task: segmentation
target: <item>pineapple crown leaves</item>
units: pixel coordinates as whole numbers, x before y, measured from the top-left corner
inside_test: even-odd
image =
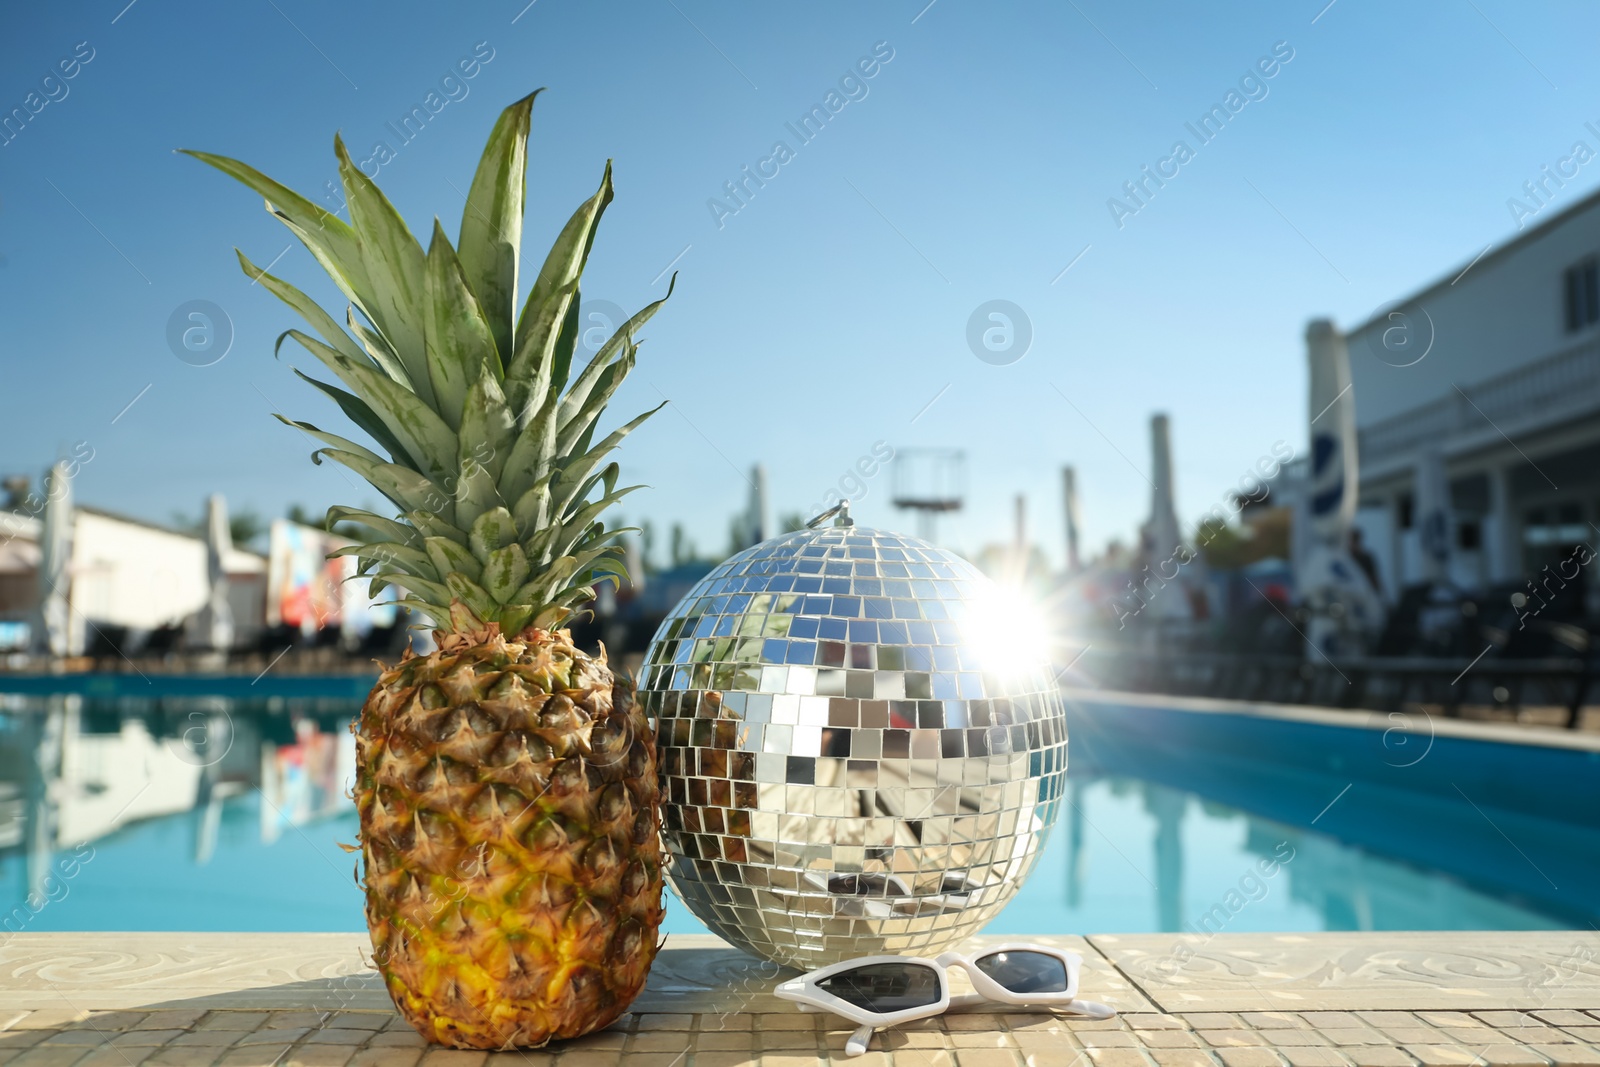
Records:
[[[306,247],[350,303],[343,324],[292,285],[236,254],[244,272],[295,310],[313,333],[287,329],[273,348],[291,338],[318,360],[339,384],[295,372],[330,399],[375,444],[373,448],[279,415],[280,420],[320,442],[314,461],[333,460],[363,476],[399,510],[394,518],[341,506],[329,509],[329,522],[351,520],[370,537],[333,554],[357,556],[358,574],[371,577],[373,594],[392,584],[443,633],[476,632],[495,624],[503,634],[558,626],[594,595],[595,583],[626,578],[616,537],[627,530],[607,530],[601,515],[637,486],[618,488],[619,467],[606,458],[657,406],[593,443],[597,422],[637,359],[637,332],[673,292],[633,315],[573,378],[573,359],[579,332],[579,283],[601,217],[613,194],[609,160],[598,191],[570,217],[544,262],[519,313],[515,311],[531,110],[536,92],[504,109],[492,131],[469,190],[456,246],[436,218],[426,250],[336,135],[335,150],[350,216],[348,223],[240,161],[203,152],[181,150],[249,186]]]

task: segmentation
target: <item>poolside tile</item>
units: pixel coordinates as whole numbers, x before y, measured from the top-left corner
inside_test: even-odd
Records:
[[[940,1019],[941,1026],[948,1032],[1004,1031],[1005,1024],[1001,1016],[990,1013],[963,1013],[943,1015]]]
[[[357,1051],[349,1062],[348,1067],[414,1067],[422,1054],[421,1048],[386,1047],[371,1047]]]
[[[1531,1012],[1530,1015],[1547,1024],[1557,1026],[1576,1026],[1594,1025],[1595,1019],[1581,1011],[1569,1009],[1548,1009]]]
[[[31,1012],[24,1018],[12,1023],[10,1030],[48,1029],[61,1029],[85,1019],[88,1013],[77,1009],[60,1009],[51,1008]]]
[[[1086,1032],[1077,1035],[1078,1042],[1086,1049],[1131,1048],[1143,1047],[1138,1035],[1131,1031],[1106,1030]]]
[[[1277,1048],[1278,1053],[1286,1059],[1292,1067],[1348,1067],[1350,1061],[1337,1050],[1328,1047],[1298,1045]]]
[[[211,1067],[224,1051],[214,1047],[169,1047],[154,1051],[144,1062],[149,1067]]]
[[[367,1030],[326,1027],[319,1027],[310,1031],[305,1040],[307,1044],[360,1046],[373,1036],[372,1032]]]
[[[1078,1047],[1029,1047],[1022,1050],[1022,1058],[1026,1067],[1084,1067],[1090,1062],[1086,1053]],[[1170,1067],[1188,1067],[1188,1065],[1175,1064]],[[1215,1065],[1197,1065],[1197,1067],[1215,1067]]]
[[[281,1062],[284,1067],[344,1067],[355,1053],[353,1046],[328,1044],[305,1044],[294,1050]]]
[[[137,1067],[157,1051],[152,1048],[117,1049],[109,1046],[105,1046],[91,1051],[76,1063],[75,1067]]]
[[[245,1035],[235,1042],[236,1047],[263,1045],[283,1046],[294,1043],[310,1031],[304,1028],[294,1029],[268,1029],[258,1030]]]
[[[169,1046],[206,1047],[221,1049],[231,1047],[241,1035],[238,1031],[198,1030],[184,1033],[173,1039]]]
[[[1196,1048],[1153,1048],[1148,1051],[1159,1067],[1217,1067],[1217,1062],[1213,1055],[1205,1050]]]
[[[1147,1048],[1156,1049],[1199,1048],[1203,1042],[1193,1031],[1166,1029],[1164,1030],[1144,1030],[1136,1031],[1138,1038]]]
[[[639,1031],[676,1030],[693,1030],[695,1016],[690,1014],[657,1014],[640,1015],[638,1026]],[[813,1025],[810,1017],[795,1012],[793,1017],[803,1021],[808,1027]]]
[[[336,1013],[327,1020],[327,1025],[334,1028],[357,1029],[375,1031],[384,1029],[391,1019],[400,1017],[394,1012],[370,1012],[342,1011]]]
[[[662,1031],[644,1031],[627,1035],[626,1050],[632,1052],[679,1052],[691,1047],[691,1035],[688,1031],[678,1030],[664,1030]]]
[[[144,1022],[149,1013],[143,1012],[115,1011],[91,1011],[80,1025],[88,1026],[98,1031],[109,1032],[136,1028]]]
[[[1393,1041],[1375,1029],[1359,1026],[1347,1028],[1323,1028],[1318,1031],[1335,1046],[1361,1046],[1392,1045]]]
[[[406,1027],[405,1029],[385,1030],[371,1036],[368,1042],[368,1047],[379,1048],[403,1048],[420,1050],[428,1047],[428,1042],[412,1028]]]
[[[205,1009],[172,1009],[152,1011],[129,1029],[143,1030],[190,1029],[208,1013]]]
[[[1154,1013],[1126,1013],[1122,1016],[1133,1030],[1178,1030],[1185,1029],[1187,1025],[1183,1019],[1175,1015]]]
[[[0,1049],[17,1049],[30,1047],[40,1043],[52,1037],[60,1031],[53,1029],[35,1029],[0,1032]]]
[[[252,1031],[264,1025],[270,1013],[224,1010],[210,1012],[190,1028],[199,1030]]]
[[[1179,1015],[1189,1026],[1197,1030],[1244,1028],[1246,1025],[1238,1015],[1232,1013],[1212,1012],[1186,1012]]]
[[[1241,1028],[1226,1030],[1199,1030],[1199,1037],[1208,1044],[1217,1047],[1266,1046],[1268,1041],[1258,1032],[1252,1029]]]
[[[420,1067],[484,1067],[488,1053],[482,1051],[451,1049],[435,1047],[424,1054]]]
[[[1458,1011],[1420,1011],[1414,1013],[1417,1018],[1430,1025],[1441,1027],[1486,1027],[1490,1025],[1484,1022],[1470,1013]]]
[[[1581,1041],[1591,1044],[1600,1045],[1600,1025],[1591,1025],[1587,1026],[1566,1026],[1561,1028],[1564,1032]]]
[[[68,1067],[84,1056],[87,1050],[81,1046],[44,1046],[28,1049],[9,1062],[8,1067],[13,1064],[19,1067]]]
[[[1477,1056],[1476,1051],[1463,1045],[1449,1044],[1406,1044],[1403,1048],[1421,1063],[1422,1067],[1455,1067],[1476,1062]]]
[[[726,1032],[697,1033],[694,1038],[694,1046],[697,1052],[726,1051],[737,1051],[749,1053],[754,1047],[754,1035],[747,1031],[730,1031]]]
[[[1329,1046],[1333,1043],[1320,1032],[1312,1029],[1281,1029],[1263,1028],[1259,1032],[1269,1045],[1279,1047]]]
[[[1282,1067],[1284,1061],[1275,1050],[1262,1047],[1241,1048],[1237,1047],[1218,1048],[1215,1053],[1227,1067]]]
[[[276,1067],[288,1050],[288,1044],[279,1045],[261,1045],[244,1048],[235,1048],[223,1054],[216,1062],[218,1067]]]
[[[109,1043],[118,1047],[156,1047],[164,1045],[188,1031],[178,1029],[160,1030],[136,1029],[138,1030],[125,1031],[109,1036]]]
[[[925,1049],[912,1048],[896,1051],[893,1055],[894,1067],[955,1067],[955,1061],[952,1053],[939,1049]],[[763,1057],[763,1063],[774,1063],[773,1057]],[[800,1067],[797,1063],[786,1063],[781,1067]],[[805,1067],[813,1067],[817,1060],[805,1062]]]
[[[1012,1048],[1017,1047],[1012,1035],[998,1030],[959,1032],[945,1035],[949,1046],[955,1049],[1003,1048]]]
[[[1245,1024],[1265,1030],[1273,1030],[1293,1028],[1310,1029],[1312,1024],[1302,1019],[1298,1014],[1290,1012],[1276,1012],[1250,1011],[1241,1013],[1240,1017]]]
[[[1018,1052],[1005,1049],[968,1049],[957,1049],[952,1055],[957,1067],[1019,1067],[1022,1061]]]
[[[1417,1060],[1411,1055],[1402,1049],[1386,1045],[1360,1045],[1351,1047],[1345,1047],[1340,1050],[1358,1067],[1415,1067]]]
[[[106,1035],[91,1030],[73,1029],[55,1032],[50,1032],[50,1036],[38,1044],[45,1047],[68,1045],[97,1047],[107,1042]]]
[[[1296,1013],[1307,1025],[1321,1030],[1355,1028],[1362,1025],[1361,1021],[1353,1012],[1329,1011],[1303,1011]]]
[[[1399,1026],[1380,1026],[1379,1030],[1395,1043],[1403,1045],[1413,1043],[1426,1044],[1443,1042],[1448,1044],[1452,1039],[1436,1028],[1420,1026],[1409,1027]],[[1487,1034],[1475,1036],[1474,1040],[1482,1040]]]
[[[623,1067],[681,1067],[686,1062],[682,1054],[660,1053],[637,1053],[625,1052],[616,1062]],[[536,1067],[541,1061],[534,1061],[533,1066],[523,1061],[504,1060],[505,1067]]]
[[[1141,1048],[1111,1047],[1096,1048],[1086,1047],[1086,1052],[1091,1063],[1098,1067],[1149,1067],[1151,1061]]]
[[[1533,1045],[1534,1049],[1549,1059],[1555,1067],[1593,1067],[1600,1064],[1600,1048],[1577,1044],[1565,1044],[1563,1045]]]
[[[1504,1044],[1486,1046],[1479,1053],[1480,1062],[1495,1067],[1545,1067],[1550,1061],[1541,1054],[1530,1048],[1524,1046]]]

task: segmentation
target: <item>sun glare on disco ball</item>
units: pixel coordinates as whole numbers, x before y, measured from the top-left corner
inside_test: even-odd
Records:
[[[923,541],[895,533],[845,525],[782,534],[729,558],[694,587],[663,622],[647,652],[639,694],[659,729],[671,884],[690,910],[719,936],[771,961],[806,968],[879,953],[931,955],[979,931],[1015,893],[1036,860],[1064,793],[1067,755],[1064,709],[1046,656],[1044,620],[960,558]]]

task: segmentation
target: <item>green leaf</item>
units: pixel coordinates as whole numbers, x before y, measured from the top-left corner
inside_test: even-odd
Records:
[[[608,160],[598,192],[580,206],[566,224],[547,257],[531,289],[516,327],[512,358],[506,367],[507,395],[520,420],[541,400],[543,392],[549,388],[552,370],[552,350],[559,333],[557,326],[564,320],[568,306],[577,289],[599,220],[613,196],[610,164]]]
[[[518,529],[510,513],[503,507],[497,507],[479,516],[472,525],[469,536],[469,545],[474,556],[479,560],[486,561],[491,553],[518,540]]]
[[[458,442],[456,435],[430,407],[414,393],[367,364],[356,362],[298,330],[290,330],[289,334],[337,375],[365,401],[410,456],[419,461],[418,468],[431,479],[446,485],[452,484],[456,465]]]
[[[383,336],[370,328],[356,317],[355,307],[347,307],[347,322],[350,331],[361,343],[363,350],[393,379],[415,390],[409,378],[409,374],[390,344]]]
[[[559,419],[563,439],[567,436],[566,429],[584,406],[591,392],[599,383],[602,372],[608,368],[620,352],[638,347],[632,342],[639,329],[650,320],[671,296],[677,279],[675,273],[669,283],[668,293],[663,298],[648,305],[633,316],[604,343],[561,402]]]
[[[236,255],[243,271],[291,307],[331,345],[349,358],[358,362],[366,362],[367,356],[331,316],[299,289],[256,267],[243,252],[236,248]]]
[[[442,504],[446,508],[452,507],[448,497],[443,497],[438,487],[425,476],[410,468],[387,463],[375,463],[364,455],[331,448],[322,453],[361,475],[376,489],[403,511],[433,512]]]
[[[348,521],[378,532],[393,542],[398,542],[420,549],[422,543],[420,536],[414,528],[406,524],[366,511],[337,505],[327,509],[326,524],[331,529],[336,523]]]
[[[312,424],[293,420],[274,412],[274,417],[285,424],[296,429],[329,447],[340,449],[359,455],[375,464],[381,465],[387,462],[382,457],[361,445],[333,434],[322,431]]]
[[[404,517],[417,531],[424,540],[428,537],[438,537],[450,540],[465,548],[467,544],[467,534],[453,524],[453,502],[452,513],[448,518],[436,508],[422,508],[405,511]]]
[[[415,469],[417,465],[384,423],[365,401],[351,393],[310,377],[296,368],[292,368],[299,377],[317,388],[335,401],[346,416],[390,453],[391,461]]]
[[[490,620],[496,616],[499,605],[481,586],[460,573],[450,573],[444,581],[452,595],[463,602],[481,619]]]
[[[527,143],[536,91],[503,110],[489,138],[467,196],[459,236],[461,266],[491,331],[500,361],[510,360],[513,344],[518,257],[523,223]],[[494,366],[496,373],[502,373],[498,360]]]
[[[476,580],[482,573],[482,563],[465,547],[448,538],[431,536],[424,539],[425,548],[440,575],[447,577],[452,573],[458,573],[470,579]]]
[[[586,400],[570,419],[560,426],[555,447],[558,454],[573,454],[572,450],[592,429],[622,381],[634,368],[638,346],[629,344],[616,362],[604,368]]]
[[[642,414],[611,433],[597,446],[582,456],[574,459],[572,463],[561,471],[560,488],[553,492],[553,514],[564,514],[567,508],[579,498],[584,482],[607,455],[616,449],[622,440],[635,428],[667,404],[665,402]]]
[[[437,581],[439,576],[435,564],[425,552],[403,544],[388,542],[371,542],[371,543],[347,546],[329,554],[329,558],[340,556],[353,555],[362,561],[376,563],[382,568],[381,573],[418,577]]]
[[[454,250],[436,217],[427,256],[425,332],[428,369],[438,412],[453,431],[460,428],[466,396],[474,378],[486,369],[498,377],[499,359],[489,325],[472,294]]]
[[[529,564],[520,545],[513,543],[492,551],[483,569],[482,584],[486,591],[501,605],[510,602],[518,589],[527,579],[530,572]]]
[[[197,159],[229,175],[255,191],[267,201],[269,210],[291,229],[351,300],[360,301],[366,278],[355,230],[335,215],[240,161],[210,153],[181,149],[181,153]]]
[[[422,311],[425,297],[425,258],[421,247],[389,200],[351,159],[341,137],[334,137],[341,179],[366,270],[369,292],[362,308],[392,346],[406,370],[417,395],[430,405],[435,401],[427,369]]]

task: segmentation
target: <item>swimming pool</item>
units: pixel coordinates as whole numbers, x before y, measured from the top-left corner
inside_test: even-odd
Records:
[[[1274,732],[1276,724],[1213,718],[1178,724],[1162,721],[1163,709],[1079,699],[1072,702],[1072,774],[1068,802],[1032,877],[988,932],[1027,933],[1369,929],[1526,929],[1576,926],[1600,919],[1600,898],[1588,890],[1600,875],[1600,847],[1591,848],[1595,805],[1564,822],[1559,809],[1508,810],[1506,794],[1480,781],[1484,768],[1512,773],[1527,751],[1477,753],[1481,767],[1440,739],[1432,744],[1430,774],[1455,775],[1478,802],[1477,827],[1430,790],[1361,779],[1332,740]],[[176,695],[157,699],[83,695],[0,695],[0,925],[7,930],[354,930],[364,925],[352,858],[337,846],[355,839],[356,819],[343,790],[354,759],[346,724],[356,705],[346,696],[316,698],[302,693],[261,699]],[[668,932],[701,932],[700,924],[669,896]],[[1575,890],[1536,889],[1545,874]],[[1347,762],[1337,770],[1309,766],[1334,756]],[[1552,804],[1573,799],[1546,781]]]

